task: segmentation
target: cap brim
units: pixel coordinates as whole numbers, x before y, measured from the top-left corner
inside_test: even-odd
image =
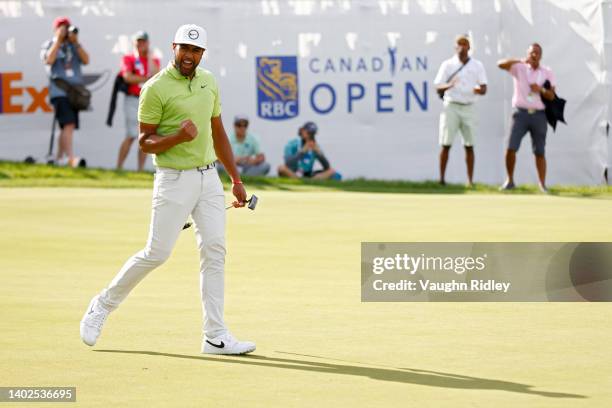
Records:
[[[196,46],[203,49],[206,49],[206,45],[205,44],[197,43],[196,41],[186,40],[182,40],[178,42],[176,41],[173,42],[176,44],[183,44]]]
[[[54,22],[53,27],[56,29],[63,25],[71,26],[71,22],[68,20],[62,20],[60,21]]]

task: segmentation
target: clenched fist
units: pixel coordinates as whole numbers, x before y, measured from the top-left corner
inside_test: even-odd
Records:
[[[182,141],[183,142],[188,142],[192,141],[197,137],[198,131],[196,126],[190,119],[183,121],[182,120],[178,134]]]

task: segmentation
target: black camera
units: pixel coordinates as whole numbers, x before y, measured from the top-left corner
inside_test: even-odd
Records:
[[[68,33],[71,33],[78,34],[79,30],[78,27],[74,26],[75,25],[70,25],[68,28]]]

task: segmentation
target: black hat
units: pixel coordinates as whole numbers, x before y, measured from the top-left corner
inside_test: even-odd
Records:
[[[317,125],[313,122],[311,121],[309,121],[307,122],[300,128],[305,130],[312,136],[313,136],[317,133],[318,129]]]

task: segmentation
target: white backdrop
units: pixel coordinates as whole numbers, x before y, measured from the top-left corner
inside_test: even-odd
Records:
[[[226,127],[230,132],[233,115],[246,112],[251,118],[251,130],[260,136],[268,159],[274,167],[282,161],[282,148],[304,121],[313,120],[320,126],[319,141],[332,163],[345,177],[424,180],[437,178],[437,129],[441,104],[431,85],[440,63],[453,54],[453,38],[460,33],[470,33],[474,39],[473,56],[484,62],[489,78],[489,92],[478,104],[480,123],[476,147],[476,180],[499,184],[504,178],[503,152],[509,121],[512,84],[509,75],[496,68],[498,58],[523,55],[530,42],[539,41],[544,49],[544,63],[556,72],[559,94],[568,100],[566,114],[569,126],[562,125],[548,137],[549,179],[550,184],[601,184],[610,154],[605,129],[609,114],[610,94],[606,81],[605,53],[603,8],[600,0],[392,0],[370,1],[329,0],[311,1],[175,1],[170,5],[160,1],[104,1],[86,2],[50,1],[0,1],[0,74],[3,80],[0,119],[0,159],[21,159],[30,154],[43,158],[48,144],[52,114],[40,111],[26,112],[32,100],[28,86],[39,92],[47,84],[39,54],[41,43],[52,36],[51,21],[58,15],[68,15],[80,29],[81,42],[92,58],[84,73],[101,76],[93,83],[93,111],[83,113],[75,143],[77,154],[86,157],[91,166],[113,167],[123,134],[122,110],[118,108],[113,129],[104,125],[113,79],[117,72],[121,54],[130,48],[130,35],[141,28],[147,31],[164,64],[170,60],[172,35],[180,24],[191,22],[204,26],[209,32],[209,48],[203,64],[219,78]],[[281,56],[296,57],[299,114],[283,121],[258,117],[256,57]],[[520,150],[516,176],[519,182],[535,182],[535,171],[528,138]],[[449,180],[461,182],[465,179],[462,148],[457,142],[450,155]],[[15,72],[22,74],[21,80],[6,81]],[[390,49],[395,49],[395,68],[391,62]],[[134,152],[130,153],[129,166],[134,168]],[[349,83],[353,96],[349,113]],[[406,98],[406,86],[412,86],[413,92]],[[331,93],[335,93],[335,104],[331,106]]]

